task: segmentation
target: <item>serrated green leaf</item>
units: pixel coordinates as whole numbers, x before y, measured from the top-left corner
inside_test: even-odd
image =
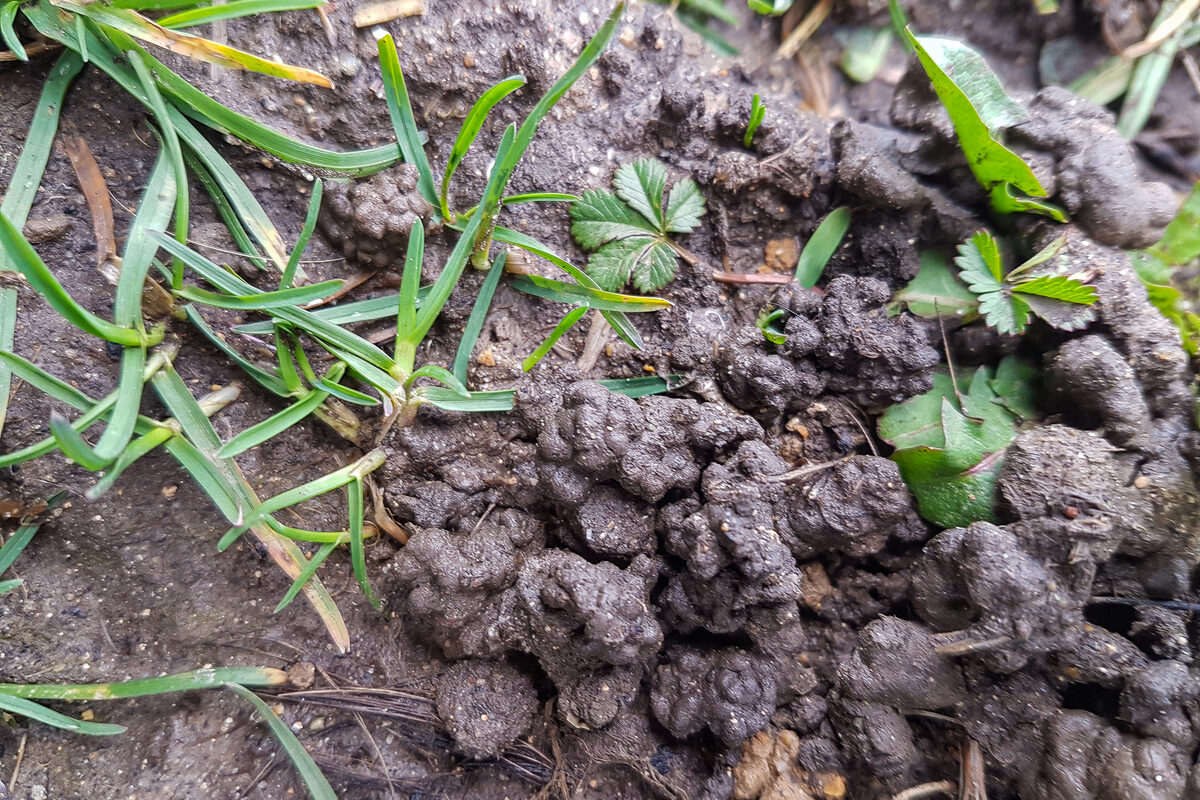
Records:
[[[1002,291],[980,294],[980,311],[987,323],[1002,335],[1016,334],[1022,335],[1027,327],[1030,309],[1029,305],[1024,299],[1011,296]]]
[[[1084,284],[1074,278],[1059,276],[1043,276],[1012,285],[1012,291],[1029,295],[1035,295],[1067,303],[1090,305],[1096,302],[1098,296],[1095,288]]]
[[[986,292],[998,291],[1001,287],[1003,278],[1003,270],[996,240],[986,231],[979,231],[972,236],[970,240],[959,245],[955,262],[960,271],[960,275],[972,292],[978,294]]]
[[[594,279],[601,288],[608,291],[618,291],[629,282],[635,267],[647,248],[654,243],[654,239],[647,236],[640,236],[616,240],[604,245],[590,257],[587,267],[587,274]]]
[[[1023,295],[1021,299],[1027,304],[1032,312],[1056,329],[1068,331],[1080,330],[1086,327],[1098,317],[1094,308],[1084,304],[1066,303],[1056,300],[1035,295]]]
[[[957,278],[942,255],[932,251],[922,251],[920,255],[920,267],[918,273],[910,283],[894,295],[893,301],[919,316],[929,318],[948,316],[962,318],[977,311],[978,303],[976,295],[961,281]]]
[[[667,177],[666,167],[659,161],[647,158],[623,165],[616,170],[613,182],[616,195],[630,207],[639,213],[658,231],[664,230],[666,223],[662,206]]]
[[[670,233],[689,233],[700,224],[700,219],[706,212],[705,200],[695,181],[688,177],[677,182],[670,191],[667,208],[667,218],[665,230]]]
[[[1200,255],[1200,182],[1196,182],[1176,214],[1167,227],[1161,239],[1149,248],[1148,252],[1169,265],[1180,265],[1188,262]]]
[[[572,204],[569,212],[572,219],[571,232],[578,244],[586,251],[595,250],[610,242],[635,236],[656,235],[658,230],[618,198],[614,193],[607,190],[587,190],[578,202]]]

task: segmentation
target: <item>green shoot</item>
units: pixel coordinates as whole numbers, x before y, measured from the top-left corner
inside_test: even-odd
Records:
[[[823,219],[805,245],[799,257],[794,278],[803,288],[810,289],[816,285],[833,255],[841,244],[849,227],[851,214],[849,208],[843,206],[833,210]]]
[[[378,38],[377,45],[389,113],[396,133],[399,147],[404,161],[413,165],[418,169],[418,189],[423,198],[432,205],[438,206],[439,202],[429,162],[422,145],[420,131],[416,123],[394,42],[390,33]]]
[[[943,255],[932,251],[922,251],[920,255],[920,267],[918,273],[910,283],[894,295],[890,311],[895,314],[903,307],[918,316],[929,318],[949,317],[968,322],[978,316],[979,301],[977,297],[956,275]]]
[[[289,727],[283,723],[267,704],[251,691],[236,683],[231,682],[226,685],[230,690],[248,700],[264,720],[296,768],[312,800],[337,800],[337,796],[320,769]]]
[[[501,251],[494,260],[481,287],[474,304],[457,351],[453,366],[454,375],[461,382],[466,383],[470,357],[481,332],[496,289],[503,274],[507,256],[505,251]]]
[[[312,187],[309,205],[304,222],[296,243],[292,250],[280,281],[280,290],[291,287],[297,274],[300,260],[316,227],[323,193],[323,181],[318,177],[314,182]]]
[[[443,218],[447,220],[455,219],[448,205],[448,196],[451,179],[480,131],[489,113],[499,101],[526,84],[524,75],[512,75],[489,89],[479,98],[469,111],[463,122],[452,148],[443,175],[438,201]]]
[[[785,309],[779,308],[760,313],[756,320],[756,326],[767,341],[773,344],[780,345],[786,343],[786,335],[784,331],[785,320],[787,313]]]
[[[755,93],[752,98],[751,111],[746,131],[743,138],[743,146],[748,149],[751,147],[754,136],[762,122],[765,116],[766,108],[764,103],[762,102],[759,94]]]
[[[679,386],[684,380],[684,375],[672,374],[664,377],[652,376],[623,379],[609,379],[597,381],[610,391],[633,398],[663,393]]]
[[[1052,326],[1064,330],[1079,330],[1095,318],[1095,311],[1091,307],[1097,300],[1096,290],[1071,277],[1051,274],[1031,274],[1030,269],[1051,258],[1065,244],[1065,237],[1056,240],[1028,261],[1005,275],[997,241],[988,231],[979,231],[959,247],[959,256],[955,259],[962,279],[979,300],[979,310],[986,322],[1002,334],[1022,334],[1026,329],[1031,311]]]
[[[617,291],[631,281],[642,291],[654,291],[664,286],[675,277],[677,256],[686,252],[670,238],[671,234],[688,233],[697,227],[705,211],[705,202],[695,182],[689,178],[677,181],[664,204],[667,170],[662,163],[653,159],[642,159],[618,168],[613,181],[615,193],[607,190],[589,190],[570,208],[572,236],[583,249],[592,253],[588,263],[588,273],[604,290]]]
[[[9,538],[0,545],[0,575],[10,568],[17,558],[29,544],[41,526],[41,522],[33,519],[22,519],[20,526]],[[47,499],[43,513],[60,505],[66,496],[66,491],[59,491]],[[19,578],[0,582],[0,596],[20,586],[22,582]]]

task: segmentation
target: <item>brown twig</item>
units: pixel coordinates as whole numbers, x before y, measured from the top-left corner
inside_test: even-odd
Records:
[[[96,258],[98,267],[103,272],[104,263],[114,264],[117,253],[115,243],[115,226],[109,190],[100,168],[85,140],[80,135],[73,135],[63,138],[61,146],[73,168],[91,215],[94,234],[97,245]]]
[[[712,276],[714,281],[739,285],[786,285],[792,281],[792,275],[748,273],[727,273],[713,271]]]
[[[833,7],[833,0],[821,0],[816,5],[812,7],[803,19],[787,36],[781,44],[777,51],[777,57],[783,59],[789,59],[797,52],[801,45],[811,37],[830,14]]]
[[[24,46],[26,53],[29,57],[56,50],[61,48],[61,44],[48,42],[35,42]],[[15,61],[23,60],[10,50],[0,51],[0,62]]]
[[[577,369],[584,375],[590,373],[595,366],[609,339],[608,335],[611,329],[608,322],[600,312],[596,311],[592,313],[592,320],[582,353],[576,363]]]

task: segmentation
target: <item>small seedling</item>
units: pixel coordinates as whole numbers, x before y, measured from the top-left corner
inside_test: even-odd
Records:
[[[989,193],[992,208],[999,213],[1027,212],[1041,214],[1065,223],[1066,217],[1061,208],[1037,199],[1047,196],[1046,191],[1027,163],[1001,142],[1002,131],[1029,121],[1028,111],[1006,94],[998,78],[978,52],[958,41],[932,36],[918,36],[911,31],[897,0],[890,0],[889,5],[897,32],[908,49],[916,53],[939,98],[949,115],[968,163],[979,184]]]
[[[694,180],[685,177],[674,184],[664,204],[667,174],[666,166],[654,159],[642,159],[617,169],[613,182],[615,190],[589,190],[570,208],[572,236],[583,249],[592,253],[588,263],[588,273],[603,290],[617,291],[631,281],[642,291],[658,290],[673,279],[677,269],[677,256],[691,257],[670,235],[689,233],[697,227],[705,211],[705,202]]]
[[[988,324],[1002,334],[1023,334],[1032,312],[1054,327],[1064,330],[1078,330],[1095,319],[1096,290],[1073,277],[1054,275],[1034,275],[1029,271],[1052,258],[1065,243],[1065,237],[1060,237],[1023,264],[1005,274],[997,241],[988,231],[979,231],[959,247],[959,254],[955,260],[962,279],[978,299],[980,313]]]
[[[1013,270],[1005,272],[998,242],[988,231],[981,231],[959,246],[955,263],[958,268],[958,277],[939,253],[922,252],[920,269],[916,277],[893,297],[892,313],[904,307],[918,316],[933,318],[953,317],[967,323],[980,316],[1000,333],[1021,335],[1025,331],[1032,313],[1054,327],[1063,330],[1078,330],[1095,319],[1096,290],[1082,281],[1087,275],[1069,276],[1038,268],[1055,256],[1065,243],[1065,237],[1059,237]]]
[[[964,526],[977,521],[994,521],[995,488],[1007,447],[1016,434],[1019,423],[1034,417],[1033,399],[1036,370],[1010,355],[1000,362],[994,375],[988,367],[980,367],[975,373],[965,394],[960,392],[950,371],[936,373],[932,390],[889,408],[877,421],[879,436],[897,449],[891,457],[898,465],[903,479],[916,498],[921,516],[942,528]]]
[[[756,93],[753,95],[750,115],[743,141],[744,148],[750,149],[754,136],[762,122],[765,116],[766,109],[764,104],[761,100],[760,95]]]
[[[833,255],[841,244],[848,230],[851,216],[850,208],[843,206],[833,210],[824,218],[802,249],[797,264],[794,279],[802,288],[811,289],[815,287]],[[775,309],[761,313],[755,323],[767,340],[774,344],[782,344],[787,340],[783,330],[786,314],[785,309]]]

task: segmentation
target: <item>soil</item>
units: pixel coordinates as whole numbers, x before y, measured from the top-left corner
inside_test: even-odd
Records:
[[[916,273],[918,249],[951,247],[987,221],[979,194],[925,78],[896,51],[878,79],[860,87],[834,81],[830,116],[817,116],[795,63],[773,60],[779,23],[743,15],[739,59],[717,59],[661,6],[634,4],[607,52],[549,116],[513,180],[513,191],[604,188],[617,165],[651,155],[701,183],[710,213],[682,243],[697,256],[662,293],[674,307],[636,320],[647,346],[640,353],[611,337],[594,368],[577,367],[589,327],[579,326],[527,376],[519,362],[553,326],[559,311],[501,284],[471,366],[472,387],[517,389],[515,413],[467,416],[423,408],[414,426],[389,432],[378,485],[409,540],[373,539],[367,565],[386,610],[370,609],[340,552],[321,571],[353,634],[349,653],[339,653],[302,603],[271,613],[288,580],[249,543],[215,553],[223,523],[204,494],[164,453],[142,459],[98,502],[81,497],[92,477],[55,454],[0,476],[0,495],[28,503],[66,486],[70,505],[44,527],[14,569],[26,584],[0,600],[0,680],[45,683],[127,679],[225,663],[290,668],[304,694],[273,700],[344,797],[871,799],[958,777],[963,753],[978,753],[992,800],[1169,800],[1200,796],[1200,675],[1194,614],[1200,531],[1189,365],[1173,328],[1149,304],[1123,250],[1155,241],[1187,186],[1114,133],[1111,115],[1043,84],[1049,56],[1096,40],[1138,9],[1131,3],[1064,2],[1058,14],[1038,17],[1029,3],[922,0],[911,8],[916,29],[968,37],[1030,106],[1035,119],[1012,138],[1073,218],[1061,262],[1096,276],[1100,318],[1083,332],[1034,331],[1019,347],[1044,361],[1043,425],[1023,430],[1008,451],[999,484],[1001,521],[939,532],[921,520],[897,470],[870,432],[881,409],[927,390],[943,344],[938,326],[887,311],[890,294]],[[269,733],[233,694],[210,692],[64,708],[129,727],[122,736],[88,740],[35,725],[0,729],[0,777],[14,798],[285,798],[304,792]],[[469,104],[500,77],[520,71],[530,84],[495,111],[459,172],[452,198],[459,209],[475,202],[502,126],[519,119],[570,63],[609,9],[593,0],[430,4],[427,14],[390,22],[433,165],[442,165]],[[355,3],[328,7],[336,44],[310,11],[229,22],[230,43],[331,74],[333,91],[171,62],[216,99],[295,135],[340,150],[392,140],[372,36],[351,24]],[[429,213],[406,166],[349,184],[332,183],[306,269],[314,279],[379,272],[354,298],[380,294],[395,277],[411,224]],[[126,230],[156,151],[143,113],[97,70],[85,70],[68,94],[62,130],[85,138],[107,178],[119,232]],[[53,153],[31,220],[40,253],[85,307],[104,315],[112,290],[97,276],[90,216],[66,155]],[[118,366],[102,342],[76,331],[23,287],[15,350],[96,397],[111,390]],[[264,497],[349,463],[363,453],[312,419],[238,459]],[[755,272],[842,203],[855,209],[850,232],[818,291],[714,282],[712,271]],[[230,141],[217,142],[290,241],[300,230],[311,176]],[[10,175],[49,63],[0,64],[0,177]],[[172,324],[179,371],[198,394],[246,378],[183,323]],[[1145,141],[1196,142],[1200,107],[1182,69],[1170,79]],[[582,263],[561,205],[510,208],[507,223]],[[449,364],[483,275],[462,280],[420,359]],[[47,400],[25,384],[17,387],[3,433],[6,452],[46,436]],[[947,332],[955,362],[968,366],[1015,349],[1013,341],[965,328]],[[671,395],[629,400],[590,381],[654,373],[687,376]],[[275,400],[251,389],[213,421],[225,439],[279,409]],[[832,58],[835,29],[886,22],[884,2],[838,3],[820,53]],[[194,238],[204,246],[234,247],[193,185]],[[786,345],[768,346],[753,321],[768,306],[788,310]],[[297,517],[310,527],[341,526],[337,502],[304,504]],[[770,109],[750,150],[740,144],[755,91]],[[436,271],[455,240],[445,231],[430,234],[426,269]],[[1015,225],[1042,245],[1063,229],[1028,218]],[[1200,172],[1197,151],[1180,145],[1176,163]],[[260,357],[253,341],[229,335],[243,352]],[[212,314],[213,325],[229,331],[234,315]]]

